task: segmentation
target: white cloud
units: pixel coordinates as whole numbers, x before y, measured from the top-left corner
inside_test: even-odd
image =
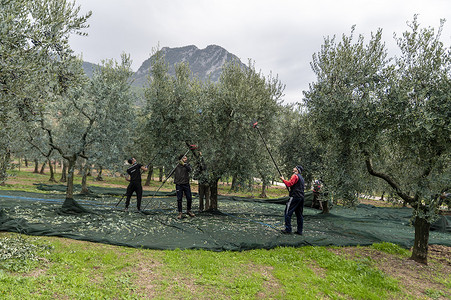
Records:
[[[313,1],[291,0],[231,0],[227,1],[211,0],[170,0],[166,1],[144,0],[121,1],[117,0],[76,0],[84,12],[91,10],[93,14],[89,21],[88,37],[72,37],[72,48],[78,53],[83,53],[84,60],[96,63],[103,59],[111,58],[119,59],[121,52],[129,53],[133,61],[133,69],[137,70],[142,62],[149,57],[154,47],[179,47],[193,44],[202,49],[211,44],[215,44],[238,56],[246,64],[249,58],[255,61],[257,70],[261,70],[266,76],[271,72],[279,75],[279,79],[286,85],[286,102],[301,101],[302,91],[308,88],[308,84],[315,80],[309,64],[313,53],[319,51],[325,36],[349,34],[352,25],[356,25],[356,33],[369,37],[370,32],[382,27],[384,34],[384,40],[388,47],[395,47],[393,32],[400,34],[407,29],[406,22],[412,20],[414,14],[419,14],[419,21],[422,26],[438,28],[441,18],[451,18],[451,0],[412,0],[382,0],[378,1],[362,0],[321,0]],[[451,38],[451,20],[445,23],[442,40],[449,46]]]

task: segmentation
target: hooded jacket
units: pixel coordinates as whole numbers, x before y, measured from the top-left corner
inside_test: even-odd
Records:
[[[183,166],[181,163],[179,163],[176,168],[174,172],[174,183],[177,184],[189,184],[190,176],[189,174],[192,170],[192,168],[189,163],[185,163]]]

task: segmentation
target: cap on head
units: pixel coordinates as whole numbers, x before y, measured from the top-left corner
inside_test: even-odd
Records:
[[[130,158],[127,160],[129,164],[132,164],[133,162],[133,158]]]
[[[183,154],[179,155],[178,159],[181,160],[185,155],[186,154]]]
[[[300,174],[303,172],[303,167],[301,165],[297,165],[299,166],[296,166],[296,168]]]

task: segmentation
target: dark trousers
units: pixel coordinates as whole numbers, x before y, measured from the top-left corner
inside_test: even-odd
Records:
[[[130,203],[131,195],[132,197],[133,192],[136,192],[137,200],[137,209],[140,210],[141,208],[141,202],[142,198],[143,190],[141,183],[142,182],[130,182],[127,188],[127,193],[126,191],[127,199],[126,197],[125,207],[128,208]]]
[[[176,184],[177,207],[179,213],[183,212],[182,211],[182,201],[183,195],[185,195],[187,200],[187,211],[191,211],[192,201],[192,196],[191,189],[189,184]]]
[[[285,230],[288,232],[292,232],[291,220],[293,213],[295,213],[297,220],[297,232],[302,234],[303,230],[303,213],[304,199],[302,198],[298,198],[290,197],[286,205],[285,214],[284,213],[285,221]]]

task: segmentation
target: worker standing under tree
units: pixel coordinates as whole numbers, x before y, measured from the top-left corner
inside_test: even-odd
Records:
[[[291,219],[294,212],[296,214],[297,222],[297,229],[296,234],[301,235],[303,234],[303,217],[304,195],[304,179],[301,174],[304,169],[300,165],[293,168],[293,174],[289,181],[286,181],[283,176],[280,177],[285,184],[289,189],[289,199],[287,203],[284,215],[285,221],[285,229],[280,232],[287,235],[292,233]]]
[[[138,211],[141,211],[141,203],[143,191],[141,179],[141,171],[147,171],[146,167],[138,163],[135,158],[129,158],[128,163],[132,165],[127,169],[127,175],[126,179],[129,183],[126,194],[127,196],[125,205],[125,209],[127,212],[133,192],[136,192],[137,200],[137,207]]]
[[[187,156],[183,154],[183,155],[179,156],[179,162],[174,172],[174,182],[176,186],[177,204],[178,215],[177,218],[181,219],[183,215],[182,212],[182,203],[183,195],[185,195],[187,202],[187,214],[191,217],[195,217],[194,213],[191,212],[192,200],[192,194],[189,181],[190,181],[190,172],[193,170],[188,162]]]

